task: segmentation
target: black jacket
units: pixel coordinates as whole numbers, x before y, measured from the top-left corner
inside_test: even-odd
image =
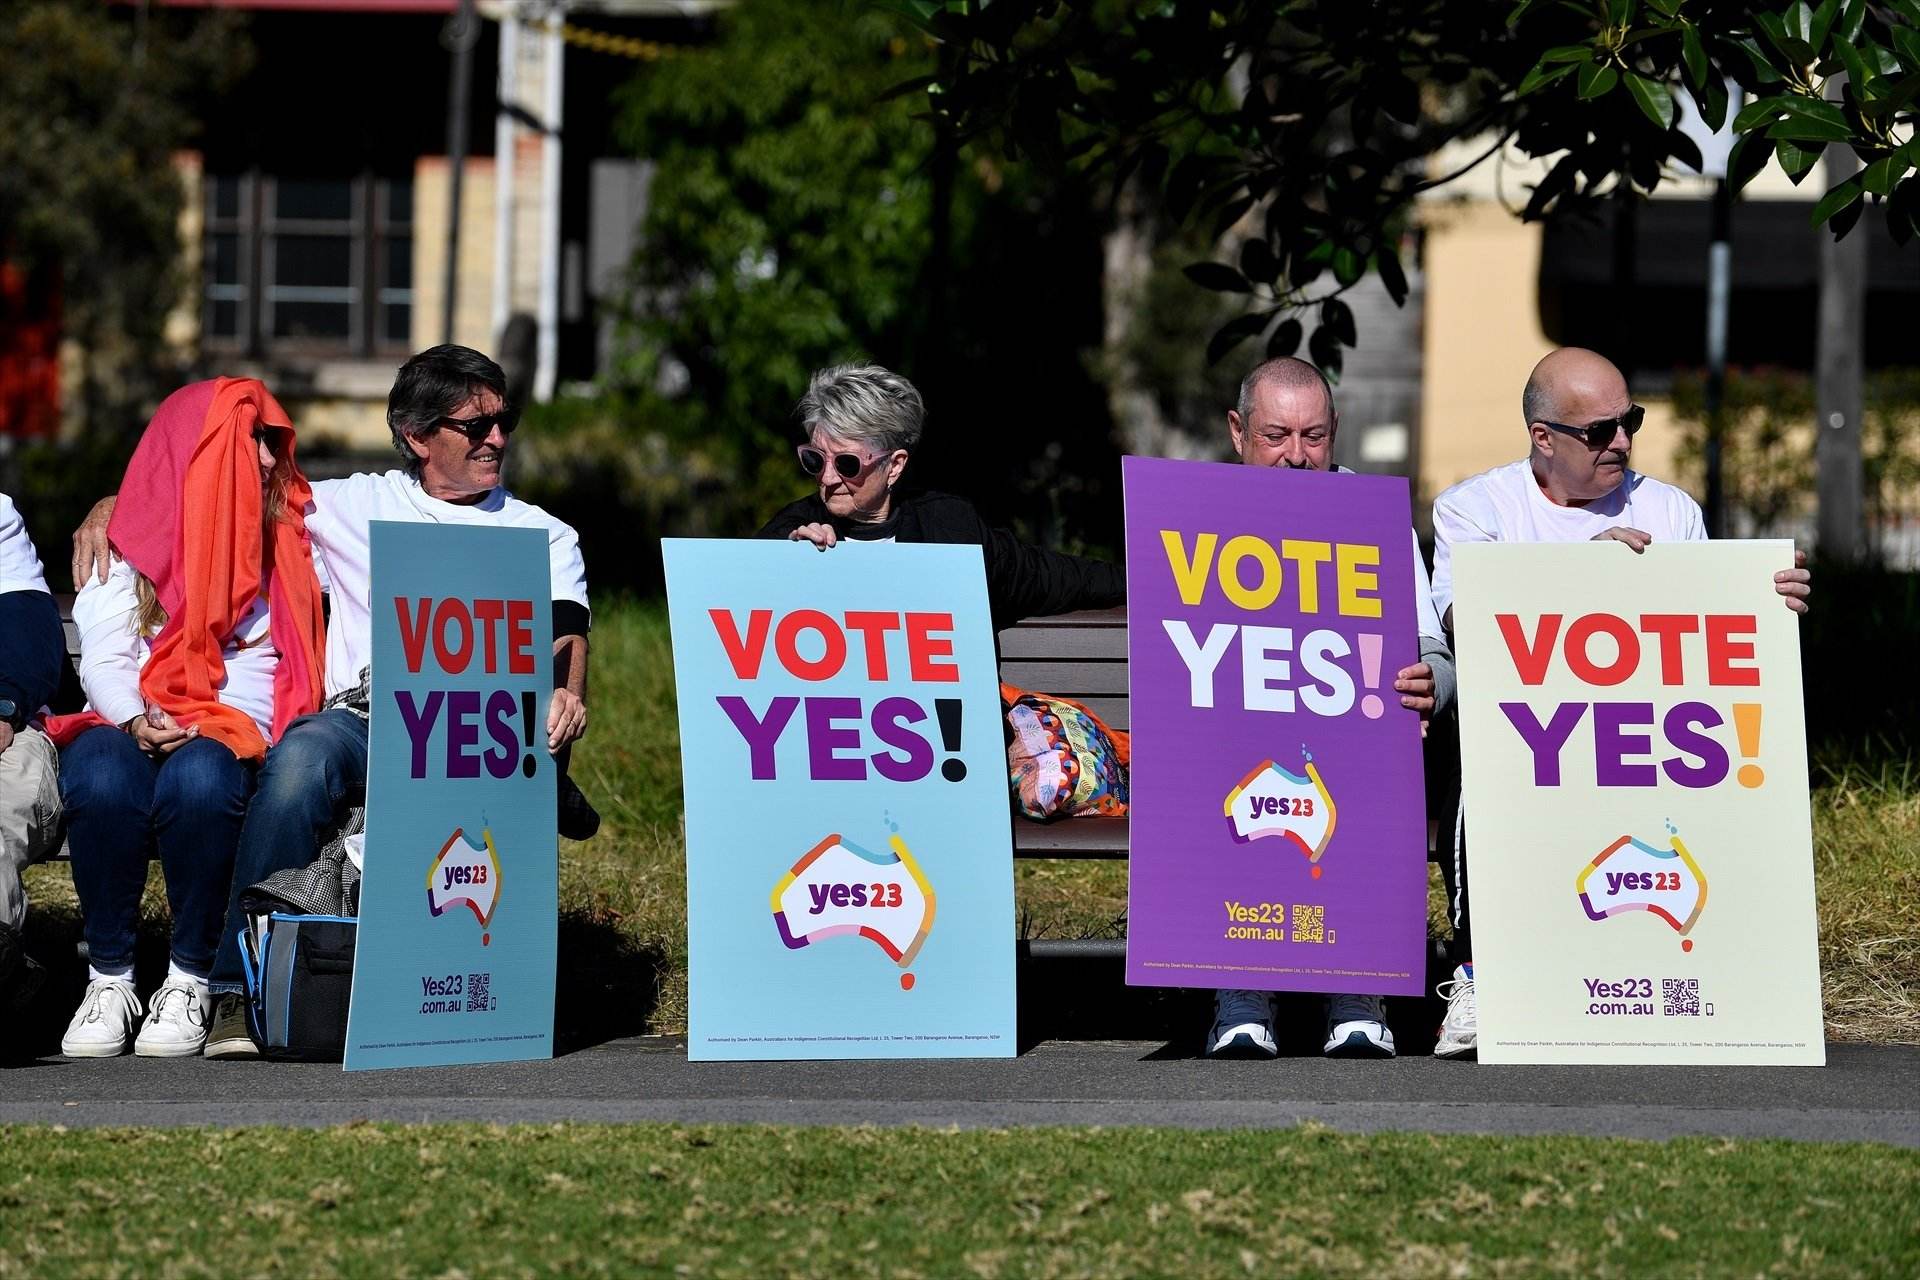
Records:
[[[764,538],[785,538],[804,524],[827,523],[840,535],[858,541],[891,536],[900,543],[969,544],[982,547],[991,610],[996,630],[1028,617],[1124,604],[1126,583],[1120,565],[1064,554],[1020,542],[1008,530],[989,527],[972,504],[961,497],[933,492],[915,491],[895,493],[889,518],[883,525],[863,524],[831,516],[816,493],[779,511],[757,535]]]
[[[65,636],[57,607],[52,597],[43,591],[29,589],[0,593],[0,695],[16,703],[29,716],[54,699],[66,661]]]

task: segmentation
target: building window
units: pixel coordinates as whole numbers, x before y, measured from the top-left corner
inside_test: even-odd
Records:
[[[267,356],[365,357],[410,346],[412,294],[412,179],[363,174],[353,177],[314,177],[266,174],[258,170],[209,175],[206,184],[206,235],[203,259],[203,340],[209,349]]]

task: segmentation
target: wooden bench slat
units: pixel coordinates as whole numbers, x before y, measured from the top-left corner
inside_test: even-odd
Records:
[[[1087,659],[1125,662],[1127,649],[1126,628],[1083,628],[1047,630],[1022,626],[999,632],[1000,653],[1003,660],[1042,660]]]
[[[1124,662],[1097,662],[1003,661],[1000,670],[1000,680],[1025,690],[1077,698],[1089,694],[1125,695],[1129,693],[1127,667]]]
[[[1045,823],[1022,818],[1015,818],[1013,830],[1015,855],[1023,857],[1126,858],[1129,845],[1129,825],[1126,818],[1076,817]]]

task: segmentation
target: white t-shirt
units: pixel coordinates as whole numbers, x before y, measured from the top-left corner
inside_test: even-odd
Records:
[[[80,633],[79,678],[91,709],[116,726],[144,713],[146,703],[139,686],[139,673],[150,657],[151,642],[138,633],[136,573],[129,563],[115,559],[104,584],[90,574],[76,596],[72,615]],[[254,721],[264,738],[271,743],[274,706],[273,680],[281,656],[271,640],[268,593],[262,590],[221,650],[226,673],[218,687],[221,702],[244,712]]]
[[[1435,613],[1442,616],[1453,602],[1451,557],[1454,544],[1472,542],[1570,542],[1590,540],[1611,527],[1624,526],[1642,530],[1656,542],[1707,540],[1701,507],[1684,490],[1629,470],[1613,492],[1583,506],[1561,506],[1551,501],[1540,489],[1527,458],[1475,475],[1444,491],[1432,504],[1435,556],[1432,584]]]
[[[0,492],[0,593],[28,590],[48,591],[41,563],[23,520],[10,498]]]
[[[547,533],[551,573],[551,599],[571,601],[588,608],[585,572],[575,530],[538,507],[518,500],[503,488],[496,488],[477,504],[453,504],[428,496],[415,478],[398,469],[381,474],[365,473],[315,483],[305,522],[315,550],[316,570],[331,602],[326,661],[326,690],[328,697],[356,686],[371,657],[369,524],[376,520],[539,528]]]

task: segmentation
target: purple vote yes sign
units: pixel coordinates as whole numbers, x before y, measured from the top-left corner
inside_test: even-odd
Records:
[[[1395,674],[1419,660],[1415,560],[1405,479],[1129,457],[1124,460],[1132,732],[1131,839],[1127,981],[1137,985],[1414,995],[1424,986],[1426,822],[1418,716],[1400,705]]]

